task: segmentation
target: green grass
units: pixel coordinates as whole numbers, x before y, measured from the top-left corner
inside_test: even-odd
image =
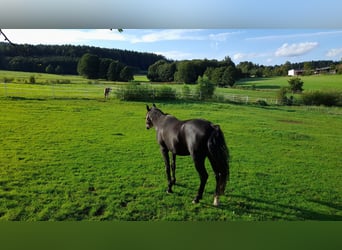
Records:
[[[231,154],[231,179],[227,187],[226,196],[221,198],[222,205],[218,209],[212,205],[215,182],[212,170],[207,162],[209,177],[203,200],[195,205],[191,203],[199,184],[199,179],[190,157],[177,157],[177,182],[172,195],[165,193],[167,185],[162,158],[155,137],[155,130],[145,130],[145,103],[135,102],[121,102],[112,97],[108,100],[103,100],[103,83],[90,84],[81,82],[82,78],[70,76],[72,84],[39,84],[9,83],[0,87],[0,220],[36,221],[41,220],[62,221],[69,220],[174,220],[209,221],[213,220],[246,221],[293,220],[342,220],[341,158],[339,154],[342,147],[342,109],[321,107],[295,107],[239,105],[204,102],[185,102],[157,103],[163,110],[181,119],[204,118],[220,125],[224,132]],[[262,87],[258,90],[226,89],[221,90],[267,94],[276,91]],[[312,76],[304,80],[304,87],[320,88]],[[59,79],[52,75],[43,75],[36,79]],[[17,79],[30,77],[18,72],[12,76]],[[327,76],[322,82],[331,82],[337,78]],[[340,88],[336,82],[330,88]],[[180,89],[183,85],[170,85]],[[256,83],[266,85],[272,82]],[[0,72],[0,80],[5,72]]]
[[[199,117],[205,118],[221,125],[232,153],[231,170],[231,180],[228,185],[226,196],[222,198],[222,205],[219,209],[212,206],[214,183],[213,173],[208,164],[209,179],[203,200],[198,206],[191,203],[200,182],[190,157],[178,157],[177,177],[179,184],[175,187],[173,196],[166,194],[166,181],[162,159],[153,130],[147,131],[144,123],[145,103],[128,103],[111,100],[48,100],[0,98],[1,121],[0,126],[0,140],[2,147],[0,154],[0,219],[32,221],[41,220],[252,220],[341,220],[341,160],[337,152],[341,147],[341,108],[266,108],[208,103],[181,103],[159,104],[162,109],[183,119]]]

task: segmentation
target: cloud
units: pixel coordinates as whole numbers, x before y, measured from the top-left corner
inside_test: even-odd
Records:
[[[246,38],[247,41],[260,40],[268,40],[287,39],[301,38],[308,37],[324,37],[332,35],[341,35],[342,33],[342,31],[324,31],[320,32],[304,33],[294,34],[276,35],[262,36],[252,37]]]
[[[37,29],[39,30],[31,29],[17,29],[13,30],[5,30],[6,34],[14,43],[23,44],[51,44],[55,45],[70,44],[81,44],[85,43],[89,41],[108,41],[112,40],[121,41],[127,40],[126,39],[123,34],[115,30],[106,29],[94,30],[76,30],[46,29]]]
[[[175,51],[165,51],[153,52],[156,54],[162,55],[166,57],[168,59],[179,60],[183,60],[188,59],[194,56],[190,53],[178,51],[173,50]]]
[[[342,56],[342,48],[334,48],[336,49],[331,49],[327,52],[326,56],[329,57],[333,58],[337,57]]]
[[[278,57],[293,57],[303,55],[309,52],[315,48],[319,45],[317,42],[303,42],[305,43],[291,44],[286,43],[276,50],[275,55]]]
[[[220,42],[224,42],[225,41],[230,37],[237,34],[239,34],[242,32],[222,32],[224,33],[210,34],[209,35],[209,40]]]
[[[233,55],[233,60],[238,61],[250,61],[256,58],[268,57],[270,55],[266,53],[237,53]]]
[[[185,40],[204,40],[205,38],[193,32],[197,32],[199,30],[179,30],[175,29],[177,30],[164,30],[152,31],[149,33],[144,35],[127,37],[130,42],[133,43],[150,43],[162,41],[166,41]]]
[[[34,44],[54,44],[58,45],[63,44],[83,44],[92,41],[123,41],[131,43],[152,43],[162,41],[191,40],[205,40],[206,37],[198,34],[198,30],[180,30],[174,29],[145,31],[142,33],[138,30],[134,33],[130,32],[127,30],[121,33],[116,30],[104,29],[81,30],[63,29],[19,29],[17,30],[4,30],[10,39],[19,44],[21,43]]]

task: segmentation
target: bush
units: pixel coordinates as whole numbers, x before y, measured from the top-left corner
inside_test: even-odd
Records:
[[[211,82],[207,76],[200,77],[199,75],[197,82],[199,82],[198,83],[196,91],[198,96],[200,100],[203,100],[212,98],[213,95],[215,90],[215,85]]]
[[[12,78],[4,77],[3,80],[4,83],[12,83],[14,79]]]
[[[185,83],[182,88],[181,98],[184,99],[190,99],[191,95],[191,91],[189,87],[189,85],[188,87]]]
[[[265,100],[259,99],[256,101],[256,105],[257,104],[261,106],[268,106],[268,104]]]
[[[176,98],[176,91],[170,87],[163,86],[162,88],[158,89],[156,89],[155,94],[155,99],[164,100],[175,100]]]
[[[333,92],[333,91],[326,92],[320,91],[312,91],[308,92],[305,92],[302,96],[302,101],[304,105],[315,105],[320,106],[318,105],[331,106],[342,106],[342,92],[340,91]]]
[[[288,88],[284,87],[281,87],[277,93],[277,98],[278,100],[280,105],[284,105],[287,104],[287,99],[288,101],[287,94]]]
[[[34,76],[30,76],[29,81],[30,84],[35,84],[36,82],[36,80]]]
[[[130,101],[149,101],[157,99],[160,100],[175,100],[176,98],[176,91],[170,87],[165,86],[158,89],[154,89],[149,86],[146,86],[138,84],[132,83],[133,84],[123,85],[120,87],[114,92],[117,98],[121,100]]]
[[[292,78],[288,80],[290,90],[294,93],[299,93],[297,92],[301,93],[303,90],[303,85],[304,83],[300,78],[296,77],[294,78]]]
[[[150,100],[154,98],[154,96],[153,89],[146,86],[143,86],[134,84],[130,84],[128,85],[124,85],[117,89],[115,92],[116,97],[121,100],[130,101],[135,101]]]
[[[277,98],[279,102],[280,105],[286,105],[290,106],[294,104],[294,97],[292,96],[291,95],[289,99],[287,96],[288,90],[289,89],[285,87],[281,87],[277,93]]]

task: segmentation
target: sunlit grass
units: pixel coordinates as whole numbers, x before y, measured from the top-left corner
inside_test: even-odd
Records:
[[[0,153],[0,219],[5,220],[23,220],[27,221],[46,220],[253,220],[341,220],[340,199],[341,161],[338,152],[341,147],[341,108],[308,109],[304,107],[294,108],[270,108],[209,103],[171,103],[157,104],[165,111],[183,119],[199,117],[208,119],[221,125],[231,152],[231,178],[221,208],[214,208],[212,204],[215,181],[209,164],[207,163],[209,178],[203,200],[198,206],[191,203],[199,184],[199,179],[190,157],[178,157],[177,182],[173,195],[166,194],[166,181],[162,159],[153,130],[146,131],[144,122],[146,104],[120,102],[113,100],[46,100],[1,98],[0,103],[1,118],[0,125],[0,141],[2,149]]]

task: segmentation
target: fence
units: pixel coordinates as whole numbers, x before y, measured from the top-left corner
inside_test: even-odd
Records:
[[[49,85],[29,84],[1,83],[0,88],[0,97],[9,97],[35,99],[104,99],[104,88],[108,87],[112,87],[112,92],[108,98],[115,98],[115,94],[123,88],[119,85],[112,86],[97,84],[82,85],[64,84],[53,84]],[[214,101],[223,102],[230,102],[247,104],[254,103],[258,103],[262,102],[273,105],[277,105],[279,101],[275,98],[252,97],[247,95],[224,93],[219,93],[213,96]],[[195,100],[201,99],[201,93],[197,93],[190,91],[185,92],[180,89],[172,88],[172,93],[169,93],[169,98],[167,93],[163,93],[163,99],[176,99]],[[149,89],[152,94],[149,96],[144,96],[145,99],[152,99],[150,100],[158,99],[158,91],[164,87],[157,87],[150,85],[144,85],[143,87]]]

